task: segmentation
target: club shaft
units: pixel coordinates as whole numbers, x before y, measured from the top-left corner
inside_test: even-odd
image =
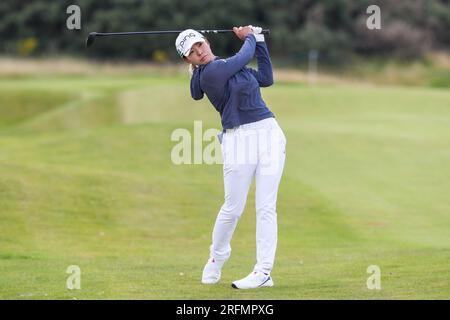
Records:
[[[151,34],[177,34],[182,32],[184,30],[167,30],[165,31],[145,31],[127,32],[123,32],[101,33],[95,33],[95,36],[111,36],[130,35]],[[196,30],[202,33],[226,33],[233,32],[233,30],[223,29],[219,30]],[[265,29],[261,31],[261,33],[266,34],[270,33],[269,29]]]

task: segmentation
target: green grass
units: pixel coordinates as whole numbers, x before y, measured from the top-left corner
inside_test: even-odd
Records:
[[[255,262],[255,221],[253,188],[232,242],[233,255],[225,266],[221,283],[215,286],[200,285],[201,271],[207,258],[213,224],[224,197],[221,165],[173,165],[169,154],[175,143],[169,138],[175,128],[193,129],[193,120],[203,120],[203,129],[220,127],[219,117],[206,100],[195,102],[190,99],[187,77],[152,75],[147,76],[76,76],[2,78],[0,85],[0,299],[417,299],[448,299],[450,295],[450,92],[442,89],[348,86],[306,86],[280,83],[262,92],[287,136],[287,160],[278,200],[279,242],[273,277],[276,287],[245,291],[232,290],[229,283],[249,273]],[[377,265],[382,269],[381,290],[369,290],[366,286],[368,265]],[[68,265],[78,265],[81,269],[81,290],[67,290]]]
[[[363,59],[360,57],[354,56],[351,62],[344,66],[338,65],[333,68],[328,68],[330,73],[342,77],[346,77],[383,85],[396,85],[400,84],[404,86],[425,86],[435,88],[450,88],[450,75],[449,56],[444,53],[434,52],[420,59],[411,60],[402,58],[392,58],[388,59],[379,57],[373,57],[369,59]]]

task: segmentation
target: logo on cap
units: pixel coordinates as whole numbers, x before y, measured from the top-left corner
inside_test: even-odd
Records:
[[[189,52],[187,52],[191,47],[193,43],[193,42],[200,41],[205,41],[205,39],[203,35],[196,31],[192,29],[188,29],[180,33],[175,42],[177,51],[180,56],[183,57]]]
[[[180,41],[179,45],[182,47],[184,47],[184,45],[188,37],[191,38],[191,37],[195,37],[195,34],[191,32],[192,33],[187,34],[183,39],[183,40]]]

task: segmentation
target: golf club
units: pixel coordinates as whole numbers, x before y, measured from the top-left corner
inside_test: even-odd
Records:
[[[139,35],[143,35],[150,34],[154,35],[167,34],[178,34],[184,30],[171,30],[169,31],[146,31],[124,32],[117,32],[107,33],[93,32],[89,33],[88,37],[86,41],[86,46],[89,47],[92,45],[96,37],[113,36]],[[220,30],[196,30],[204,34],[211,33],[226,33],[233,32],[233,30],[224,29]],[[264,29],[260,32],[263,34],[270,34],[270,29]]]

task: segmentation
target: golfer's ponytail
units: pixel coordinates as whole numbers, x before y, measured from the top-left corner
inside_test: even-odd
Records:
[[[194,71],[198,66],[193,64],[189,64],[188,69],[190,75],[192,76]]]

